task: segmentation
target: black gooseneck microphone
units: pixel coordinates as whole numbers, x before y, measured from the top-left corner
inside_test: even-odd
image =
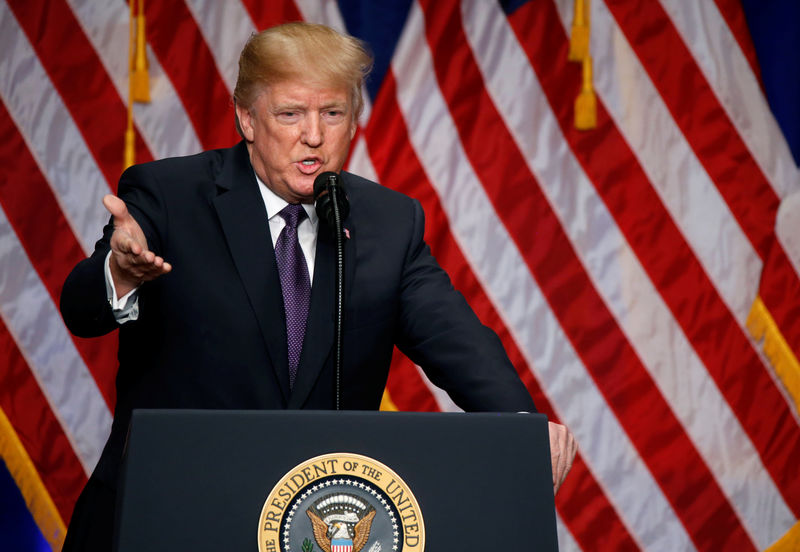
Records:
[[[336,173],[328,171],[322,173],[316,177],[313,188],[316,211],[320,219],[326,223],[334,232],[336,245],[335,296],[334,310],[335,314],[335,355],[334,359],[335,379],[335,410],[341,410],[341,382],[343,339],[342,329],[343,325],[344,291],[344,238],[343,221],[349,213],[349,203],[340,182],[340,176]]]

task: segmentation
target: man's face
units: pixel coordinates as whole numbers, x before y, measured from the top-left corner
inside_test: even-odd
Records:
[[[356,128],[349,94],[345,88],[328,87],[295,81],[289,81],[268,86],[249,109],[236,105],[241,128],[246,139],[252,165],[261,180],[276,194],[291,203],[313,201],[313,185],[315,177],[325,171],[339,172],[346,159],[350,143]]]

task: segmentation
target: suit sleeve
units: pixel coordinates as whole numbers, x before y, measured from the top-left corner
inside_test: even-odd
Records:
[[[424,214],[418,201],[414,200],[412,232],[406,257],[402,281],[398,346],[411,360],[420,365],[433,383],[447,392],[458,406],[467,411],[535,411],[534,403],[507,355],[498,336],[492,330],[481,323],[460,292],[454,289],[448,275],[437,263],[424,240]]]
[[[104,271],[104,260],[110,249],[110,240],[114,230],[111,218],[103,229],[102,237],[96,242],[94,251],[90,257],[78,263],[68,276],[63,286],[60,298],[60,308],[62,316],[69,330],[75,335],[81,337],[93,337],[106,334],[119,327],[107,298]],[[142,229],[148,242],[148,248],[157,253],[162,250],[164,221],[166,215],[156,178],[150,176],[146,166],[138,165],[127,169],[121,177],[117,193],[125,202],[129,211]]]

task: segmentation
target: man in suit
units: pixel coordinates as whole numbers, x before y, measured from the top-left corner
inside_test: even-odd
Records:
[[[231,148],[133,166],[122,175],[117,196],[105,196],[104,203],[112,216],[92,256],[75,267],[65,284],[60,305],[67,325],[78,336],[95,336],[120,328],[117,401],[111,435],[73,516],[65,549],[110,549],[114,494],[127,428],[133,408],[279,409],[284,408],[334,409],[333,308],[334,235],[317,216],[313,206],[313,182],[323,171],[341,172],[361,109],[361,84],[372,62],[359,42],[323,26],[295,22],[252,35],[241,55],[239,77],[234,95],[237,127],[244,141]],[[345,246],[345,312],[341,404],[342,409],[378,409],[395,344],[424,369],[433,382],[448,391],[458,405],[472,411],[535,411],[534,405],[494,333],[481,324],[423,242],[424,218],[419,202],[343,171],[340,177],[350,203]],[[555,488],[562,482],[575,454],[575,442],[564,426],[550,425]]]

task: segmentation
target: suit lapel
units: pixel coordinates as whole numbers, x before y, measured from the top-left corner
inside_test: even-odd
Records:
[[[285,400],[289,396],[287,341],[281,290],[265,207],[252,169],[244,142],[232,149],[233,158],[228,158],[217,179],[217,186],[223,190],[212,201],[220,221],[229,249],[254,311]]]

